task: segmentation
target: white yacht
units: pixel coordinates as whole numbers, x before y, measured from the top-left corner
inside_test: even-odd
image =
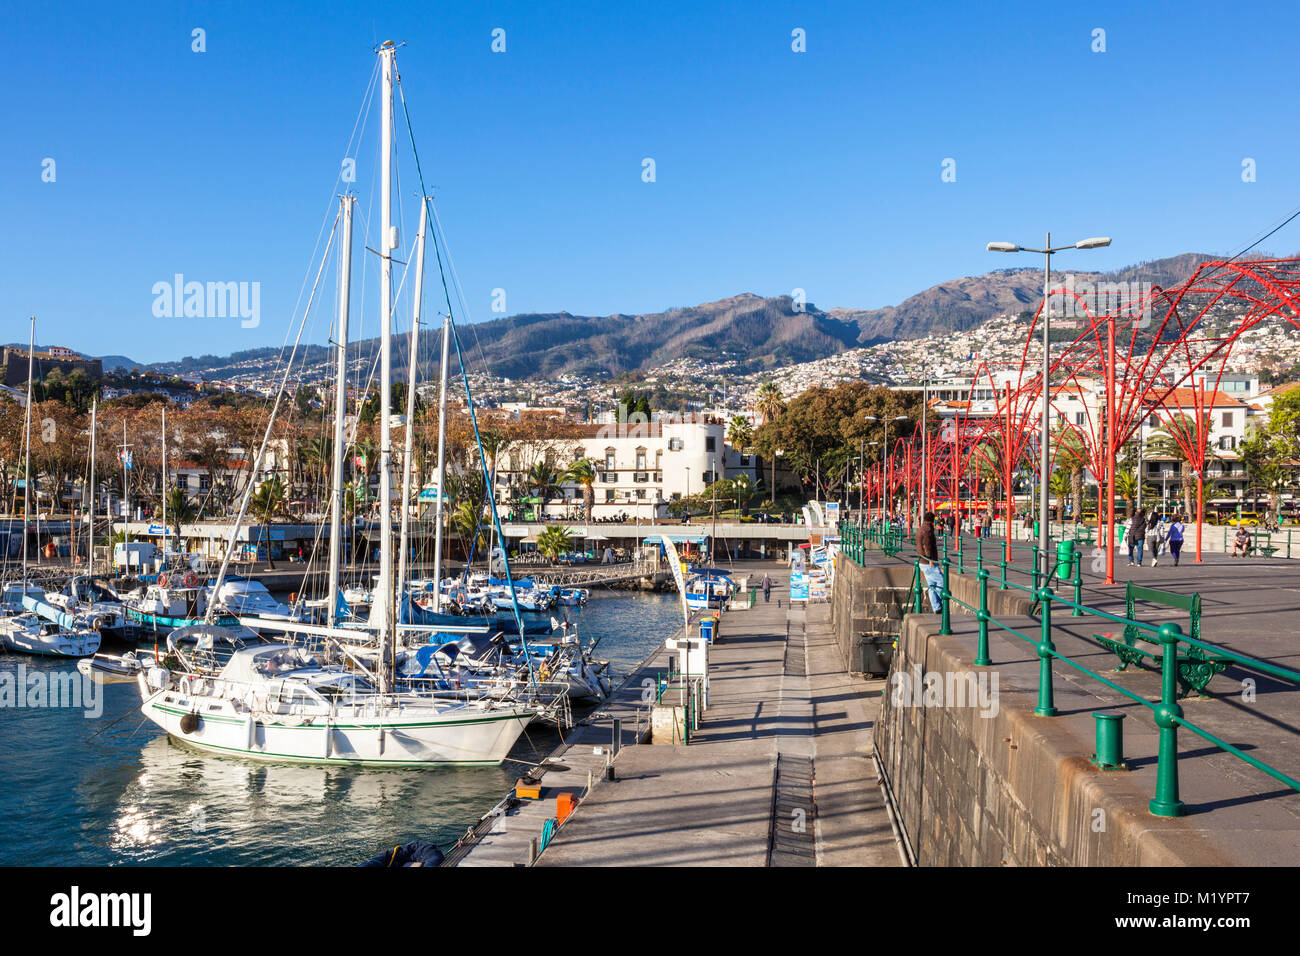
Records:
[[[442,699],[415,693],[379,693],[362,672],[323,663],[305,649],[287,644],[267,644],[236,650],[218,671],[198,661],[202,651],[184,650],[169,637],[168,650],[181,666],[169,669],[157,666],[143,670],[138,677],[144,715],[180,742],[211,752],[277,761],[378,765],[497,764],[503,761],[537,711],[532,707],[485,698],[472,701]]]

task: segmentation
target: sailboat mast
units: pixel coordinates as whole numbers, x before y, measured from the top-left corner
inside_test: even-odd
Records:
[[[161,481],[163,544],[164,565],[166,561],[167,541],[167,498],[168,494],[167,483],[167,444],[166,421],[166,410],[165,405],[162,410],[162,458]],[[179,545],[179,538],[177,544]]]
[[[31,471],[30,467],[32,402],[33,396],[34,356],[34,337],[35,317],[31,316],[29,347],[29,364],[26,397],[25,435],[24,439],[25,451],[24,483],[23,536],[22,564],[23,568],[23,593],[26,594],[28,575],[28,534],[29,527]]]
[[[417,246],[413,316],[409,348],[409,361],[407,381],[406,422],[405,431],[401,498],[400,551],[397,584],[399,601],[404,601],[408,582],[409,526],[412,468],[415,399],[416,391],[415,386],[418,352],[418,334],[420,319],[425,242],[427,223],[427,205],[422,201]]]
[[[380,319],[381,337],[380,403],[380,503],[380,556],[379,579],[372,622],[376,625],[381,649],[380,670],[381,693],[387,690],[393,616],[392,612],[393,598],[391,500],[391,382],[392,250],[397,246],[391,207],[391,179],[393,128],[393,83],[395,47],[392,41],[386,41],[379,51],[382,63],[381,133],[382,141],[381,190],[381,243]]]
[[[441,611],[442,552],[443,538],[443,506],[445,479],[445,455],[447,380],[449,358],[450,316],[444,317],[441,359],[439,401],[438,453],[437,472],[437,497],[435,507],[434,610]]]
[[[331,524],[329,552],[329,588],[327,602],[327,618],[330,628],[337,624],[340,563],[343,544],[341,530],[344,470],[348,327],[349,322],[352,233],[352,216],[354,197],[344,196],[339,199],[343,230],[339,269],[336,392],[335,396],[331,502],[330,509]]]
[[[87,565],[89,575],[94,576],[94,556],[93,547],[95,524],[95,469],[96,447],[97,399],[93,399],[92,406],[90,460],[88,493],[89,497],[87,545]]]
[[[125,417],[123,423],[123,438],[122,449],[120,457],[122,465],[123,487],[124,542],[130,544],[129,526],[131,517],[129,501],[128,468],[128,450]]]

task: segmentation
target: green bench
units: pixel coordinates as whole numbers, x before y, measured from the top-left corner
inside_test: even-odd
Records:
[[[1265,557],[1269,558],[1281,548],[1271,545],[1271,533],[1257,533],[1254,535],[1253,548],[1254,552]]]
[[[1181,699],[1188,696],[1194,691],[1199,697],[1206,697],[1205,688],[1215,675],[1223,672],[1233,663],[1232,659],[1209,655],[1196,645],[1189,645],[1185,656],[1176,657],[1176,669]],[[1163,664],[1163,646],[1141,637],[1139,630],[1134,624],[1125,625],[1121,641],[1108,635],[1094,634],[1094,639],[1118,658],[1121,663],[1115,671],[1125,671],[1131,663],[1141,667],[1148,660],[1157,668]],[[1187,595],[1136,586],[1131,581],[1126,584],[1126,617],[1135,621],[1135,603],[1140,600],[1188,611],[1190,619],[1189,636],[1196,640],[1200,639],[1201,602],[1199,593]]]

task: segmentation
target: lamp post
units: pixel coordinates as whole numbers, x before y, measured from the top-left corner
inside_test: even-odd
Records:
[[[1048,554],[1049,537],[1048,508],[1050,449],[1050,294],[1051,256],[1066,249],[1091,249],[1109,246],[1111,241],[1109,237],[1094,237],[1064,246],[1052,247],[1049,231],[1043,249],[1034,249],[1007,242],[989,242],[986,247],[988,251],[1007,252],[1029,252],[1043,254],[1045,258],[1043,319],[1042,326],[1042,378],[1039,495],[1039,550],[1044,572],[1050,570],[1051,560]]]

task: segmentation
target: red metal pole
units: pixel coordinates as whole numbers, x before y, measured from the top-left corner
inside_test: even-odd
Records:
[[[1007,500],[1006,527],[1004,546],[1004,558],[1009,565],[1012,561],[1011,547],[1012,533],[1012,525],[1014,506],[1014,496],[1012,488],[1012,423],[1011,386],[1009,380],[1006,384],[1006,397],[1007,419],[1003,453],[1005,474],[1005,492]]]
[[[1112,540],[1115,526],[1114,497],[1116,470],[1115,395],[1115,371],[1116,361],[1115,338],[1115,317],[1112,311],[1108,318],[1108,356],[1106,372],[1106,440],[1105,483],[1107,499],[1105,508],[1106,532],[1105,538],[1106,558],[1106,571],[1105,584],[1114,585],[1114,568],[1115,546]],[[1142,434],[1139,428],[1139,442]]]

